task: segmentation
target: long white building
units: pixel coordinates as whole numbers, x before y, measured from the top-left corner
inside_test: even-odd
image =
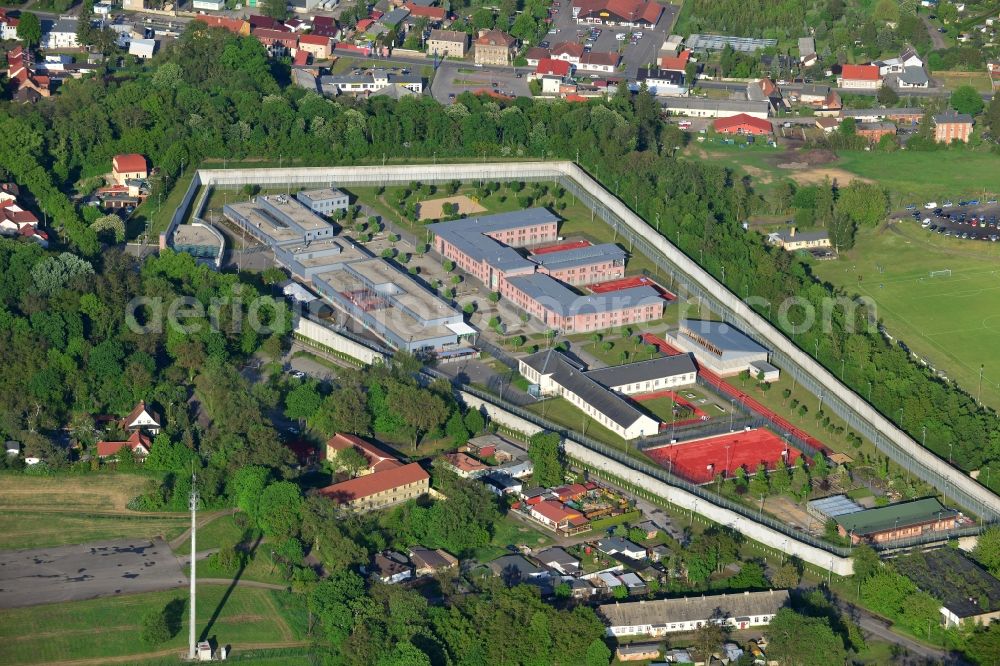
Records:
[[[608,625],[607,635],[617,637],[639,635],[656,637],[678,632],[693,631],[710,622],[742,630],[752,627],[767,625],[780,609],[788,604],[789,594],[787,589],[719,595],[607,604],[600,606],[598,612]]]

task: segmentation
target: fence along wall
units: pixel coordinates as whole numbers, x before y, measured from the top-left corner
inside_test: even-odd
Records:
[[[370,365],[377,362],[382,362],[386,360],[386,355],[336,332],[327,327],[296,314],[293,318],[293,332],[310,339],[321,345],[352,357]]]
[[[867,436],[886,455],[968,509],[991,521],[1000,519],[1000,498],[995,495],[921,446],[857,395],[814,359],[800,350],[779,331],[645,222],[576,164],[564,162],[467,163],[461,164],[265,169],[201,169],[195,179],[199,184],[224,187],[239,187],[246,184],[305,186],[335,183],[342,185],[371,185],[460,180],[539,180],[558,181],[593,209],[634,247],[639,249],[670,275],[680,280],[688,291],[702,299],[725,319],[759,342],[772,348],[772,358],[809,390],[824,396],[825,404],[853,428]],[[184,216],[180,207],[174,219]]]

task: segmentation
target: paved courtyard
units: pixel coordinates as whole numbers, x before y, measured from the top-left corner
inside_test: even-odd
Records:
[[[28,550],[0,552],[0,609],[88,599],[99,597],[163,590],[186,585],[188,581],[182,572],[178,561],[166,543],[159,539],[153,541],[139,540],[114,541]]]

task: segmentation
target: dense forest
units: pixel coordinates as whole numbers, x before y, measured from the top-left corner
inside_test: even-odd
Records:
[[[706,268],[721,278],[724,266],[728,286],[738,293],[750,293],[776,304],[791,296],[805,297],[819,312],[822,300],[837,294],[811,277],[808,266],[789,254],[770,248],[759,235],[744,233],[739,221],[770,206],[748,178],[737,178],[723,166],[672,157],[687,135],[661,121],[655,101],[645,92],[631,98],[624,90],[608,100],[579,104],[560,102],[535,103],[525,97],[507,103],[466,94],[446,108],[427,98],[332,101],[298,87],[282,87],[288,72],[268,61],[259,43],[216,31],[191,28],[149,66],[68,83],[56,98],[34,107],[5,106],[0,111],[0,160],[10,178],[26,186],[62,232],[63,239],[87,261],[97,256],[99,245],[68,197],[79,178],[105,172],[113,153],[131,151],[147,154],[167,177],[207,157],[292,156],[303,164],[331,164],[397,158],[482,156],[574,158],[614,189],[648,219],[661,218],[663,233],[691,256],[703,255]],[[883,412],[914,433],[927,425],[927,445],[936,453],[952,451],[955,462],[966,471],[1000,459],[1000,430],[993,415],[978,408],[968,395],[913,363],[906,352],[864,326],[864,312],[855,312],[853,321],[837,310],[831,331],[809,330],[792,338],[829,367],[846,367],[845,381],[865,396],[872,382],[871,402]],[[861,222],[834,216],[842,225]],[[834,213],[840,192],[832,191]],[[36,354],[48,362],[47,347]]]

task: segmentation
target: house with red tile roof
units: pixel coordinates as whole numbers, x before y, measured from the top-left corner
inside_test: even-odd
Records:
[[[398,467],[402,465],[395,457],[374,444],[354,435],[346,433],[337,433],[326,443],[326,460],[336,465],[337,454],[345,449],[354,448],[367,460],[368,466],[364,469],[359,471],[358,475],[374,474],[378,472]]]
[[[613,73],[621,62],[621,56],[615,52],[590,52],[582,54],[576,67],[579,72]]]
[[[656,25],[663,13],[663,6],[652,0],[574,0],[573,5],[574,15],[578,23],[601,25],[651,28]]]
[[[587,524],[587,519],[578,511],[567,506],[561,502],[554,500],[545,500],[531,506],[530,513],[533,518],[547,527],[555,531],[566,531],[576,527],[581,527]]]
[[[844,64],[841,73],[837,79],[837,86],[841,88],[864,89],[876,89],[881,87],[883,83],[878,67],[874,65],[848,65]]]
[[[251,25],[248,21],[239,19],[232,19],[220,16],[206,15],[197,15],[194,20],[202,23],[209,27],[214,27],[221,28],[235,34],[242,36],[248,36],[251,32]]]
[[[411,2],[407,2],[402,6],[408,10],[410,16],[418,18],[427,18],[434,22],[439,22],[444,20],[447,16],[447,12],[444,8],[440,7],[420,6]]]
[[[690,50],[682,50],[678,56],[665,56],[661,58],[661,69],[666,70],[684,72],[692,54]]]
[[[330,37],[336,37],[339,30],[338,24],[334,18],[322,16],[314,16],[311,34],[316,35]]]
[[[747,114],[742,113],[730,117],[722,118],[718,118],[713,121],[713,127],[715,131],[724,134],[757,135],[769,135],[774,131],[770,121],[753,117]]]
[[[144,430],[155,436],[160,432],[161,426],[160,417],[155,411],[148,407],[144,401],[140,401],[129,414],[124,417],[119,423],[120,427],[124,430],[129,431]]]
[[[442,464],[445,468],[459,476],[467,479],[478,478],[484,475],[490,471],[490,466],[464,453],[459,452],[446,454],[442,458]]]
[[[115,155],[112,160],[112,180],[118,185],[124,186],[127,180],[143,180],[148,178],[148,168],[146,159],[143,155],[132,153]]]
[[[419,497],[428,491],[430,476],[418,463],[410,463],[337,483],[318,490],[319,494],[352,511],[363,512],[384,508]]]
[[[306,35],[300,35],[298,39],[298,52],[304,52],[310,54],[317,60],[327,60],[332,52],[331,38],[327,36],[310,34]]]
[[[279,57],[298,48],[298,37],[296,34],[286,30],[278,30],[267,28],[253,29],[252,36],[263,44],[272,57]]]
[[[563,42],[552,46],[550,58],[565,61],[573,64],[577,64],[584,53],[584,48],[581,44],[573,42]]]
[[[571,73],[572,67],[569,62],[562,60],[557,60],[549,58],[540,60],[531,76],[532,79],[538,79],[544,76],[554,76],[562,78],[568,77]]]
[[[551,58],[551,53],[548,49],[540,47],[531,47],[524,52],[523,56],[527,62],[528,66],[536,66],[540,60]]]
[[[124,448],[130,449],[133,453],[137,460],[144,460],[151,450],[152,441],[149,437],[140,431],[135,431],[124,441],[99,441],[96,446],[98,457],[103,459],[115,456]]]

